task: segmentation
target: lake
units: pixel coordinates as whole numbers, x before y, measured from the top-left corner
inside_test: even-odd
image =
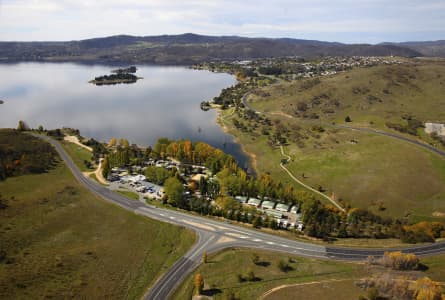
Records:
[[[203,141],[221,149],[234,156],[242,167],[247,167],[249,159],[238,144],[216,124],[216,111],[203,112],[200,108],[200,101],[209,100],[218,95],[223,88],[233,85],[236,81],[232,75],[194,70],[183,67],[139,66],[136,75],[144,78],[135,83],[104,86],[96,86],[87,82],[95,77],[109,73],[117,66],[83,65],[67,63],[22,63],[0,65],[0,99],[5,101],[0,106],[0,127],[16,127],[19,120],[24,120],[31,128],[36,128],[40,125],[47,129],[70,127],[79,129],[82,135],[106,142],[112,137],[128,139],[132,143],[144,146],[153,145],[159,137],[167,137],[171,139],[190,139],[194,141]]]

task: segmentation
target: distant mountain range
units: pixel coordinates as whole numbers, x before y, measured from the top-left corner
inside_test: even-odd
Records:
[[[380,45],[389,45],[398,46],[411,49],[420,53],[424,56],[433,57],[445,57],[445,40],[440,40],[438,41],[413,42],[393,43],[383,43]]]
[[[427,56],[440,56],[445,57],[445,41],[426,42],[384,43],[375,45],[365,44],[347,44],[309,40],[285,38],[250,38],[234,36],[206,36],[188,33],[179,35],[146,36],[145,37],[122,35],[76,41],[58,42],[0,42],[0,62],[37,61],[61,61],[92,63],[141,63],[189,65],[200,62],[214,60],[242,60],[271,57],[286,56],[298,56],[309,58],[324,56],[387,56],[391,55],[408,57]]]

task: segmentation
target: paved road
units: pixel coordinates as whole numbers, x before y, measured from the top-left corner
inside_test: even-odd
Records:
[[[56,149],[77,180],[91,191],[107,201],[118,205],[132,212],[165,222],[185,227],[194,230],[198,236],[198,242],[178,261],[158,280],[144,297],[146,299],[167,299],[178,285],[199,265],[204,251],[209,253],[232,247],[244,247],[276,251],[290,254],[316,258],[356,261],[366,259],[369,255],[380,256],[386,251],[398,250],[400,249],[366,249],[329,247],[296,241],[223,222],[218,221],[199,216],[176,211],[158,208],[146,205],[138,201],[131,200],[112,191],[90,179],[83,176],[82,172],[77,168],[71,159],[59,143],[46,136],[34,135],[51,143]],[[420,256],[436,254],[445,252],[445,241],[436,244],[401,249],[405,252],[415,253]]]
[[[430,145],[420,141],[416,140],[403,136],[387,132],[379,130],[367,128],[356,127],[344,125],[335,125],[335,127],[336,127],[353,130],[357,131],[377,134],[393,138],[413,144],[419,146],[437,154],[445,158],[445,151],[436,148]]]

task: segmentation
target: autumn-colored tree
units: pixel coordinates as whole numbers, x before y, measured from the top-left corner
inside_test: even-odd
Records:
[[[194,284],[196,291],[197,295],[200,295],[202,292],[204,285],[204,280],[201,274],[200,275],[199,273],[195,275],[194,280]]]
[[[128,148],[129,147],[129,143],[127,139],[123,139],[123,138],[119,140],[119,145],[124,148]]]
[[[385,252],[383,257],[382,258],[383,265],[390,267],[395,270],[413,270],[417,269],[419,264],[419,260],[417,256],[415,254],[403,253],[401,251],[397,251],[395,252]]]
[[[204,251],[202,257],[203,262],[204,264],[207,263],[208,260],[206,259],[208,259],[207,254],[207,253],[208,252]]]
[[[183,142],[183,147],[185,156],[187,160],[188,161],[192,161],[192,145],[191,141],[187,140]]]
[[[445,298],[442,294],[442,288],[439,283],[433,281],[427,277],[425,277],[415,281],[414,285],[415,295],[415,299],[418,300],[440,300]]]
[[[197,182],[193,180],[190,180],[188,183],[188,188],[193,192],[197,190],[198,188],[199,187]]]
[[[439,283],[433,281],[426,277],[413,281],[409,277],[397,275],[394,273],[389,272],[366,278],[358,282],[358,285],[364,287],[368,292],[368,299],[380,299],[378,296],[383,294],[385,299],[405,299],[428,300],[444,300],[445,298],[442,294],[442,289]]]
[[[434,242],[435,238],[438,238],[445,234],[445,225],[440,222],[429,222],[423,221],[425,222],[421,222],[411,225],[403,226],[403,230],[402,241],[411,243],[424,242]]]
[[[114,137],[113,137],[109,140],[108,145],[110,147],[115,147],[117,144],[117,139]]]

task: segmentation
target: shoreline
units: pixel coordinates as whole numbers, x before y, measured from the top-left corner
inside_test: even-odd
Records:
[[[250,164],[252,168],[254,175],[258,175],[257,165],[257,161],[256,154],[253,153],[248,151],[243,143],[240,142],[239,137],[233,134],[230,130],[228,126],[224,123],[222,113],[224,112],[219,108],[215,108],[217,113],[216,122],[219,125],[223,132],[231,136],[232,136],[233,140],[236,144],[240,145],[242,152],[246,154],[249,158]]]

